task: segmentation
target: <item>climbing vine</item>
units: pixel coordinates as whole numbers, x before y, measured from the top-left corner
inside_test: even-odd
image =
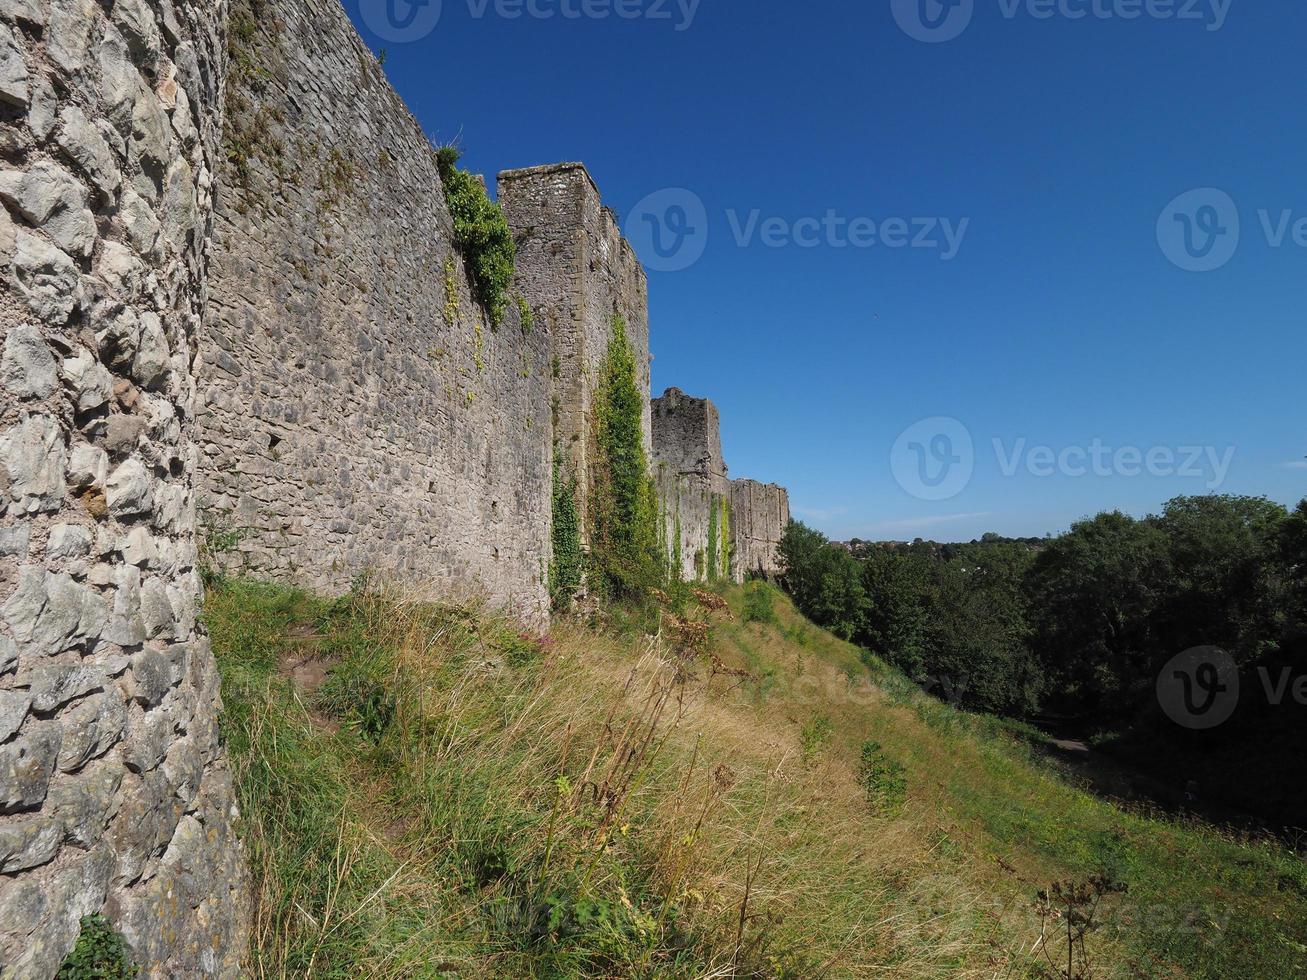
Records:
[[[553,556],[549,572],[549,589],[553,608],[558,611],[566,611],[582,584],[583,562],[580,521],[576,498],[576,477],[570,473],[564,478],[559,446],[555,444],[552,484],[552,534]]]
[[[609,346],[596,391],[593,438],[595,447],[589,519],[596,587],[612,598],[642,598],[649,590],[666,582],[666,552],[660,548],[657,526],[659,515],[656,492],[644,447],[642,422],[645,400],[637,381],[636,359],[628,339],[624,319],[614,315]]]
[[[732,577],[734,556],[730,532],[730,504],[727,498],[721,497],[719,503],[721,513],[719,522],[720,536],[719,552],[721,557],[721,577],[729,581]]]
[[[709,525],[706,557],[708,582],[716,582],[718,578],[719,564],[719,505],[718,500],[715,496],[710,498],[709,505]]]
[[[462,153],[456,146],[444,146],[437,150],[437,164],[454,227],[454,244],[465,261],[475,297],[485,310],[493,327],[500,325],[509,302],[507,288],[514,274],[515,243],[500,206],[490,200],[482,183],[473,175],[456,167]]]

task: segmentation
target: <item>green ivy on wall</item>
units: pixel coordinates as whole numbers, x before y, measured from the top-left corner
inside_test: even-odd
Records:
[[[597,573],[594,585],[612,599],[643,598],[649,589],[666,584],[666,552],[659,546],[657,494],[644,447],[642,423],[645,399],[639,386],[635,355],[630,345],[624,320],[615,314],[609,346],[595,395],[594,428],[595,462],[591,469],[592,486],[589,513],[593,565]]]
[[[569,472],[565,479],[562,473],[565,464],[561,461],[561,448],[555,443],[552,485],[552,537],[553,555],[548,582],[552,605],[556,611],[566,611],[582,585],[583,565],[580,519],[576,498],[576,477]]]
[[[712,496],[709,502],[709,526],[706,556],[707,568],[707,581],[713,583],[717,581],[719,569],[719,498]]]
[[[730,504],[727,498],[723,497],[718,501],[721,513],[719,522],[720,538],[719,553],[721,557],[721,577],[726,580],[731,580],[733,576],[734,549],[731,543],[730,526]]]
[[[466,262],[475,298],[485,309],[493,328],[501,323],[509,302],[507,290],[514,274],[515,260],[515,243],[500,206],[490,200],[482,183],[473,175],[456,167],[462,152],[455,146],[444,146],[437,150],[437,164],[454,227],[454,244]]]

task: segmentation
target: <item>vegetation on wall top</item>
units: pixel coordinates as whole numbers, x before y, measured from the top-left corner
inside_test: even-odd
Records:
[[[454,244],[466,262],[474,296],[487,312],[492,326],[496,327],[501,323],[509,302],[507,290],[514,274],[516,252],[513,237],[499,205],[490,200],[482,183],[473,175],[456,167],[462,150],[448,144],[437,149],[437,164],[454,227]]]

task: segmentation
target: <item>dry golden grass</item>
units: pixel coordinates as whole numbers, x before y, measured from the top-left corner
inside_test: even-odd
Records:
[[[865,666],[856,650],[807,624],[777,595],[774,623],[749,622],[739,589],[690,613],[709,633],[665,613],[658,636],[633,638],[565,621],[541,644],[482,608],[436,609],[395,594],[327,601],[233,582],[209,603],[216,647],[221,654],[235,765],[262,893],[252,974],[262,977],[1036,977],[1037,888],[1090,870],[1102,844],[1126,834],[1130,860],[1167,837],[1167,828],[1120,815],[1033,766],[1006,734],[929,701],[893,674]],[[859,753],[871,738],[907,768],[907,803],[890,818],[878,814],[859,779]],[[297,691],[277,670],[293,625],[312,621],[332,673],[320,692]],[[1115,976],[1140,953],[1135,935],[1106,931],[1094,941],[1101,976]],[[1165,975],[1175,962],[1159,955],[1152,975]],[[1216,848],[1212,840],[1184,837],[1181,846]]]

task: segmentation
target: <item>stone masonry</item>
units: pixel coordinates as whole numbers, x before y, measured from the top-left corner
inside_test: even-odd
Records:
[[[749,479],[738,479],[730,482],[731,533],[733,573],[737,581],[744,577],[754,576],[771,577],[778,575],[783,569],[777,550],[782,536],[790,521],[788,490],[775,484],[763,484]]]
[[[727,580],[731,573],[729,539],[730,528],[728,471],[721,453],[719,413],[710,400],[688,397],[679,389],[673,387],[652,402],[653,441],[654,445],[653,465],[669,558],[685,581]]]
[[[200,562],[334,592],[375,571],[445,599],[480,594],[537,625],[546,619],[554,449],[588,486],[593,397],[616,320],[623,320],[649,404],[649,326],[645,272],[580,163],[503,172],[498,194],[519,246],[515,294],[533,314],[490,326],[458,257],[433,149],[335,0],[233,0],[128,0],[0,0],[0,655],[0,980],[54,977],[89,914],[104,913],[149,978],[238,977],[248,938],[251,899],[230,777],[218,736],[219,676],[200,619]],[[669,536],[685,578],[732,577],[776,571],[775,545],[789,517],[784,489],[727,478],[715,407],[673,389],[651,405],[642,425]]]
[[[615,317],[622,317],[636,359],[639,385],[647,402],[650,389],[649,329],[647,283],[642,265],[621,232],[613,212],[603,205],[595,182],[581,163],[566,163],[501,172],[498,178],[498,198],[517,243],[517,287],[552,340],[554,439],[566,465],[578,476],[578,504],[583,529],[586,525],[592,399],[608,349]],[[651,418],[647,412],[643,421],[646,457],[652,456]]]
[[[531,330],[519,323],[516,306],[495,330],[472,298],[462,263],[452,249],[452,225],[429,141],[352,27],[337,0],[265,0],[256,15],[237,0],[232,25],[246,24],[248,66],[233,65],[228,86],[227,157],[218,186],[211,321],[203,340],[203,509],[207,533],[235,548],[215,559],[232,569],[340,592],[364,572],[379,572],[440,597],[484,593],[528,620],[540,621],[547,613],[551,465],[549,336],[542,321]]]
[[[691,397],[674,387],[652,402],[654,468],[669,556],[685,581],[744,580],[747,575],[772,576],[781,570],[776,548],[789,520],[788,496],[785,489],[748,480],[730,480],[722,453],[718,410],[710,400]]]
[[[74,945],[83,916],[103,912],[125,936],[146,977],[237,976],[246,942],[249,897],[229,775],[218,737],[219,679],[198,615],[194,494],[195,357],[204,322],[209,217],[221,115],[224,6],[187,0],[0,0],[0,508],[0,977],[50,979]]]

